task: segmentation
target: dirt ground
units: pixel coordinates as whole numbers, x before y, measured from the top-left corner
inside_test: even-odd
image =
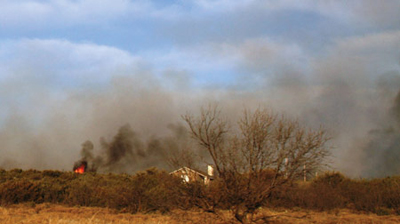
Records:
[[[198,211],[183,211],[177,210],[167,214],[133,214],[119,213],[114,210],[103,208],[73,207],[68,207],[60,205],[46,204],[23,204],[21,205],[14,205],[7,207],[0,207],[0,223],[10,224],[19,223],[45,223],[49,224],[76,223],[104,224],[113,223],[142,223],[147,224],[166,223],[170,224],[187,223],[235,223],[229,212],[221,212],[217,215]],[[318,212],[302,210],[271,210],[263,209],[258,213],[256,217],[267,217],[270,223],[339,223],[358,223],[362,224],[367,223],[400,223],[400,216],[391,215],[383,216],[378,216],[375,214],[359,214],[353,213],[347,210],[337,210],[329,212]],[[267,223],[266,219],[259,219],[256,223]]]

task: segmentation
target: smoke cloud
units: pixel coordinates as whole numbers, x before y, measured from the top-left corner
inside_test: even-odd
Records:
[[[100,138],[101,149],[95,152],[93,143],[89,140],[85,141],[82,145],[81,154],[81,159],[74,164],[73,170],[85,163],[87,171],[96,172],[132,173],[152,167],[157,167],[163,169],[177,168],[181,166],[185,166],[196,167],[200,161],[194,161],[196,149],[193,145],[190,149],[186,148],[189,143],[186,127],[178,125],[169,125],[172,135],[168,137],[159,137],[153,136],[146,142],[142,139],[134,132],[129,124],[127,124],[119,128],[118,133],[113,137],[112,141],[107,142],[105,138]]]
[[[388,111],[388,120],[375,129],[371,130],[368,134],[368,141],[364,147],[366,164],[368,164],[364,175],[370,177],[374,177],[378,176],[381,177],[393,175],[398,175],[400,171],[400,167],[398,160],[400,157],[400,90],[394,101],[393,107]]]
[[[6,168],[71,170],[71,164],[80,159],[88,161],[90,169],[96,169],[100,172],[123,172],[132,173],[152,166],[169,169],[168,157],[181,151],[197,149],[190,144],[180,116],[188,111],[196,114],[201,106],[217,102],[232,125],[244,108],[252,109],[263,105],[295,118],[313,128],[322,124],[334,137],[333,168],[352,176],[382,176],[400,173],[395,161],[399,159],[399,133],[400,40],[399,31],[357,37],[340,39],[322,52],[311,54],[299,46],[262,38],[241,42],[213,43],[198,49],[179,49],[180,55],[196,55],[184,62],[186,67],[179,67],[180,60],[165,61],[160,55],[154,55],[154,63],[169,64],[165,67],[156,67],[144,59],[113,49],[62,42],[52,41],[49,52],[39,55],[41,59],[29,60],[35,56],[23,58],[1,66],[8,76],[3,76],[0,85],[1,114],[0,123],[0,167]],[[230,78],[223,86],[217,76],[201,81],[202,76],[193,72],[189,66],[197,67],[219,67],[228,68],[221,73],[222,80]],[[70,59],[79,56],[83,48],[88,56],[92,50],[101,52],[102,57],[95,59]],[[60,73],[45,62],[49,60],[57,64],[67,70]],[[34,41],[25,44],[40,47],[49,43]],[[24,54],[32,47],[22,46],[16,49]],[[63,50],[61,55],[52,49],[60,46]],[[75,54],[64,57],[70,48]],[[213,57],[222,59],[215,62]],[[108,60],[108,52],[113,59]],[[186,158],[186,163],[194,163]],[[57,62],[57,57],[64,59]],[[230,77],[229,72],[236,73]]]

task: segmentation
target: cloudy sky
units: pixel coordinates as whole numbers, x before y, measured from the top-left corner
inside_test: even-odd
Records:
[[[390,146],[383,149],[369,149],[371,141],[379,142],[371,133],[391,128],[397,130],[390,117],[395,98],[400,88],[400,0],[311,1],[265,0],[79,0],[1,0],[0,12],[0,166],[7,168],[70,169],[72,163],[79,157],[80,144],[89,139],[96,143],[100,137],[111,138],[120,126],[129,123],[141,136],[166,135],[169,125],[180,121],[180,115],[192,111],[209,102],[219,102],[223,110],[236,114],[245,107],[267,106],[300,120],[311,126],[322,125],[330,130],[334,138],[334,168],[351,175],[366,175],[372,168],[381,169],[386,157],[400,156],[400,151]],[[396,173],[399,169],[393,166],[386,174]]]

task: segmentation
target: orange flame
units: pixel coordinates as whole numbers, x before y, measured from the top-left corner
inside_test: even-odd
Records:
[[[82,165],[75,169],[74,172],[76,173],[83,174],[85,171],[85,164],[82,164]]]

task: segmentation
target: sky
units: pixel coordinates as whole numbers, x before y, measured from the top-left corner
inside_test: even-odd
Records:
[[[290,1],[286,0],[101,0],[0,0],[0,167],[9,168],[70,170],[74,161],[78,159],[82,143],[89,139],[96,144],[101,136],[109,140],[126,122],[143,138],[168,135],[171,124],[182,122],[181,115],[189,111],[196,112],[200,106],[216,101],[230,118],[236,116],[245,108],[266,107],[295,118],[312,127],[324,126],[332,133],[334,149],[332,167],[351,176],[378,176],[393,175],[400,172],[400,166],[392,165],[400,156],[400,148],[396,146],[400,127],[393,113],[400,84],[400,0],[313,1],[309,0]]]

